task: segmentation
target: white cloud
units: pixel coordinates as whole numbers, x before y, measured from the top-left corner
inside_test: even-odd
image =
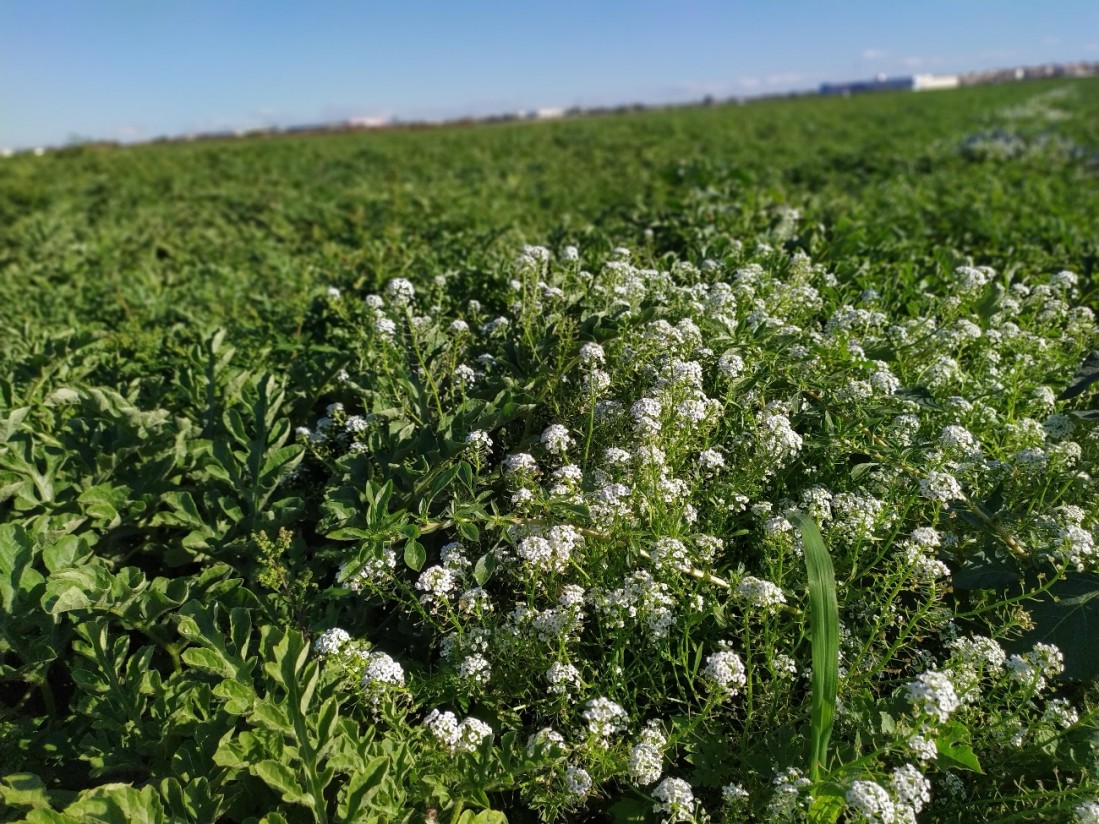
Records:
[[[781,73],[767,76],[764,81],[767,86],[789,85],[793,85],[804,82],[807,79],[805,75],[797,73]]]
[[[901,60],[902,65],[908,68],[918,68],[923,66],[926,62],[924,58],[916,56],[909,56],[911,57],[906,57]]]
[[[757,88],[762,84],[758,77],[747,76],[738,78],[737,82],[740,87],[747,89],[753,89]]]
[[[127,124],[116,129],[114,137],[118,140],[125,142],[135,141],[143,139],[146,135],[144,127],[138,124]]]
[[[888,56],[887,52],[883,50],[874,48],[866,48],[861,53],[861,58],[868,60],[875,60],[884,58]]]

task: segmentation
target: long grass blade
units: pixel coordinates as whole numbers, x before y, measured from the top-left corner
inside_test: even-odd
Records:
[[[818,527],[810,517],[799,511],[787,515],[801,533],[809,582],[810,610],[810,634],[812,650],[812,703],[809,763],[811,780],[817,783],[827,762],[827,751],[833,725],[838,679],[839,657],[839,615],[833,565]]]

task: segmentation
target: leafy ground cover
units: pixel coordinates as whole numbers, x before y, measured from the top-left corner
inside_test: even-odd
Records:
[[[0,796],[6,821],[217,821],[1097,821],[1097,565],[1095,286],[1099,83],[1080,81],[835,100],[789,100],[562,123],[64,153],[0,166],[0,320],[6,329],[0,434]]]

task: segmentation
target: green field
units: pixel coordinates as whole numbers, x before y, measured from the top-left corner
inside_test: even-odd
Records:
[[[1099,821],[1099,524],[1096,300],[1099,296],[1099,79],[838,98],[789,98],[571,120],[61,150],[0,160],[0,821],[32,822],[627,821]]]

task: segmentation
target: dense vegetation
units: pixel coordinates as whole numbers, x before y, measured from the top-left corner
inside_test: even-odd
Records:
[[[1099,81],[1083,80],[840,99],[790,99],[561,122],[63,151],[0,161],[0,651],[0,817],[43,824],[101,821],[780,821],[1099,821],[1098,490],[1096,271],[1099,260]]]

